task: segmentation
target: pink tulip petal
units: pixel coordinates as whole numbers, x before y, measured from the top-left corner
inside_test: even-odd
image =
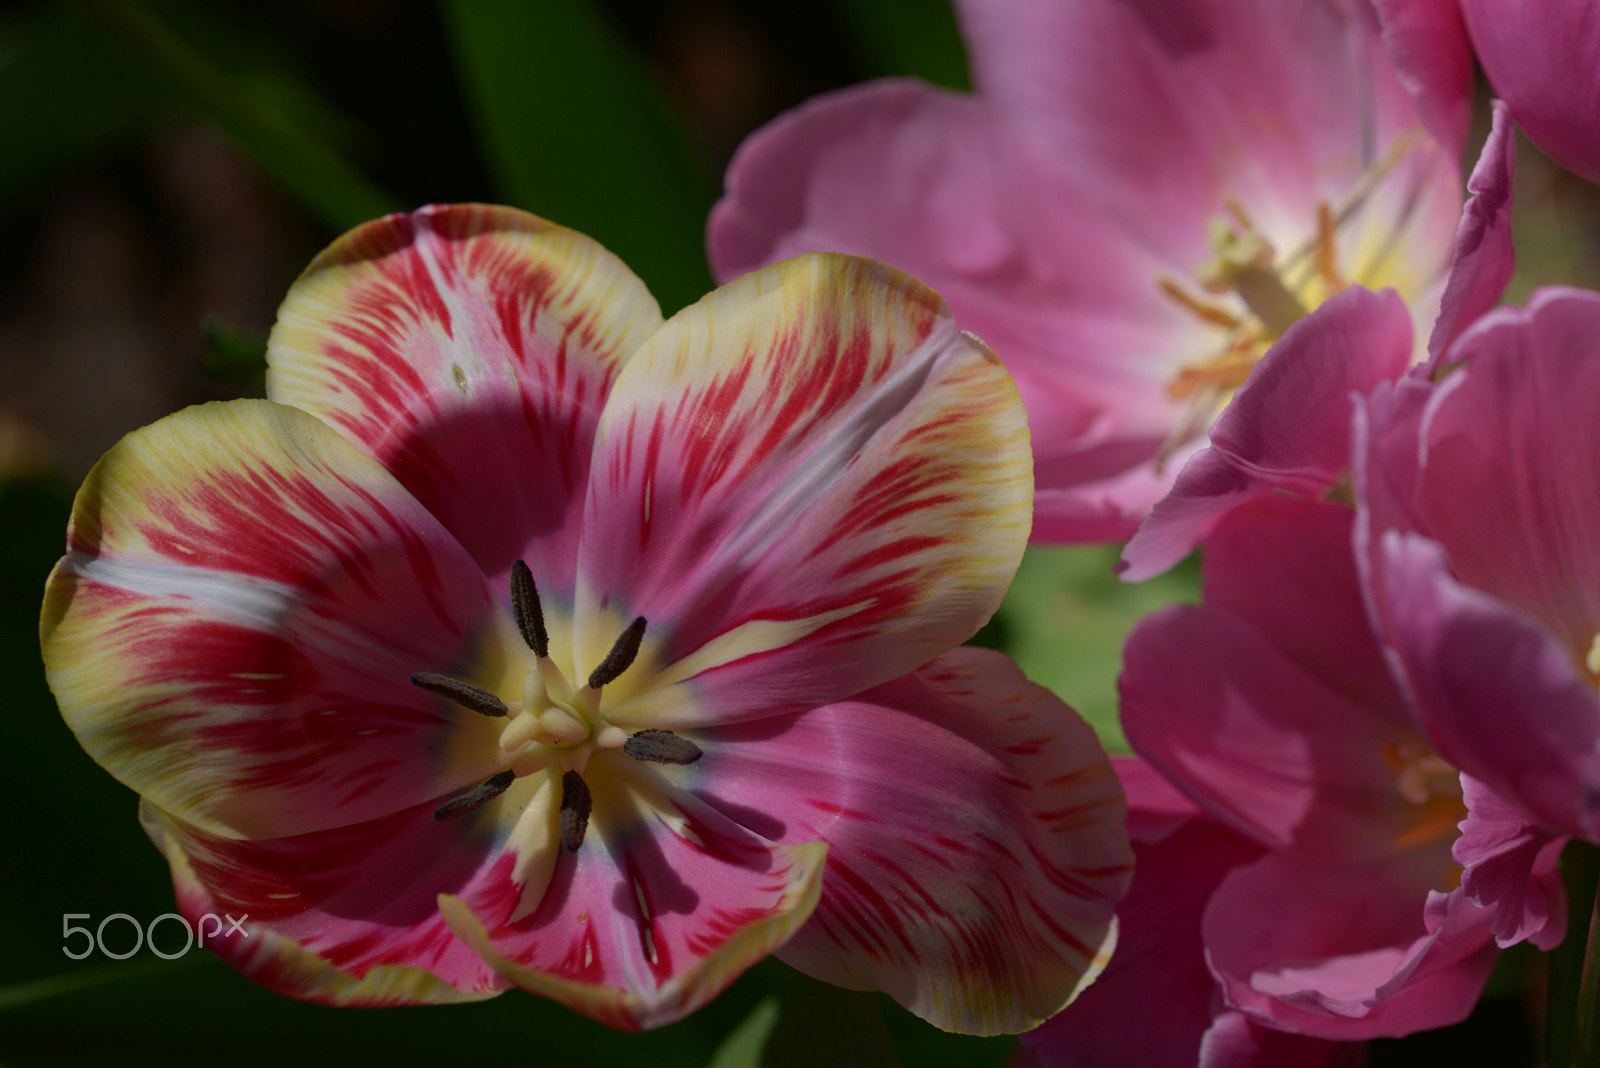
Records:
[[[680,313],[638,353],[619,377],[601,424],[585,519],[574,660],[582,669],[599,662],[632,616],[649,621],[639,687],[607,709],[613,722],[670,729],[805,708],[851,694],[910,670],[975,632],[995,609],[1027,542],[1032,483],[1025,417],[1014,387],[992,352],[955,328],[938,296],[890,267],[840,256],[812,254],[747,276]]]
[[[1529,823],[1523,813],[1469,775],[1461,779],[1468,814],[1452,852],[1463,868],[1462,887],[1473,902],[1496,910],[1494,928],[1497,944],[1504,947],[1526,940],[1547,951],[1559,944],[1566,932],[1567,898],[1558,869],[1559,855],[1569,839]]]
[[[1457,336],[1498,302],[1512,276],[1515,258],[1511,229],[1511,210],[1515,149],[1514,133],[1509,113],[1501,101],[1491,103],[1492,127],[1466,187],[1470,193],[1457,234],[1455,256],[1441,302],[1440,313],[1429,339],[1430,368],[1437,366]]]
[[[1467,365],[1448,390],[1435,397],[1423,430],[1426,464],[1417,498],[1426,533],[1445,546],[1456,579],[1494,596],[1533,619],[1540,620],[1582,660],[1600,630],[1600,545],[1593,536],[1600,527],[1600,496],[1593,492],[1595,458],[1600,456],[1600,420],[1590,417],[1600,401],[1600,294],[1549,287],[1536,293],[1525,309],[1503,309],[1481,319],[1450,349],[1447,359]]]
[[[125,437],[91,473],[75,504],[67,551],[47,587],[40,633],[48,675],[66,720],[94,759],[161,808],[217,835],[277,837],[364,822],[478,782],[498,770],[497,730],[487,718],[458,709],[408,682],[416,670],[495,673],[494,598],[471,559],[437,521],[377,465],[310,415],[265,401],[237,401],[188,409]]]
[[[1213,1024],[1217,987],[1205,965],[1199,925],[1205,904],[1227,871],[1260,857],[1262,848],[1203,815],[1141,760],[1119,759],[1114,761],[1129,798],[1129,826],[1137,865],[1128,895],[1118,908],[1119,934],[1117,950],[1104,974],[1072,1004],[1020,1040],[1043,1068],[1093,1068],[1114,1064],[1136,1064],[1144,1068],[1194,1068],[1204,1035]],[[1151,1005],[1161,1005],[1160,1026],[1148,1026]]]
[[[1351,548],[1353,513],[1343,505],[1275,498],[1256,502],[1229,515],[1206,541],[1204,551],[1205,601],[1212,608],[1228,612],[1249,624],[1313,678],[1361,702],[1376,715],[1406,725],[1411,720],[1369,622]]]
[[[1453,580],[1439,545],[1420,537],[1389,532],[1379,541],[1376,579],[1387,597],[1392,642],[1420,709],[1428,736],[1444,757],[1549,828],[1600,842],[1600,709],[1591,680],[1574,664],[1570,651],[1537,624],[1499,602]]]
[[[1412,359],[1413,330],[1404,302],[1390,289],[1377,294],[1355,286],[1335,296],[1290,329],[1256,366],[1213,428],[1210,445],[1187,463],[1168,496],[1153,508],[1147,520],[1125,549],[1120,572],[1127,581],[1140,581],[1169,568],[1187,555],[1230,508],[1267,494],[1294,494],[1315,500],[1342,477],[1350,457],[1350,393],[1365,393],[1379,383],[1400,377]]]
[[[1543,150],[1569,170],[1600,183],[1600,82],[1594,75],[1600,68],[1600,10],[1589,0],[1548,0],[1512,2],[1501,0],[1460,0],[1461,10],[1482,67],[1498,95],[1507,102],[1515,119]]]
[[[1458,0],[1375,0],[1387,45],[1401,83],[1417,97],[1419,113],[1433,135],[1455,158],[1462,154],[1472,117],[1474,70],[1473,56]]]
[[[435,821],[430,803],[366,824],[279,840],[245,841],[215,837],[145,803],[140,814],[148,834],[170,861],[183,913],[197,930],[218,927],[217,921],[200,922],[205,913],[239,919],[243,932],[223,925],[207,945],[253,981],[289,996],[336,1005],[474,1000],[495,995],[509,985],[450,931],[436,907],[439,892],[455,892],[489,875],[499,854],[487,818]],[[388,975],[408,975],[411,980],[392,985]]]
[[[1360,1068],[1367,1063],[1365,1044],[1359,1042],[1327,1041],[1266,1027],[1244,1013],[1233,1011],[1220,1012],[1201,1042],[1197,1068],[1277,1068],[1288,1064],[1299,1068]]]
[[[590,761],[584,773],[595,804],[584,841],[576,853],[562,851],[545,894],[534,904],[511,882],[482,883],[461,896],[441,895],[440,906],[452,930],[512,984],[553,999],[615,1028],[646,1029],[678,1019],[711,999],[746,968],[788,940],[810,915],[821,890],[826,847],[815,841],[776,846],[741,827],[706,804],[658,779],[656,774],[613,751]]]
[[[1095,0],[1065,4],[1038,1],[989,5],[968,0],[958,6],[970,52],[974,81],[986,99],[1039,128],[1063,159],[1092,162],[1100,204],[1153,247],[1173,247],[1179,261],[1198,262],[1208,250],[1184,243],[1203,239],[1197,223],[1216,210],[1225,194],[1233,194],[1260,216],[1257,206],[1312,192],[1300,208],[1313,206],[1318,188],[1334,203],[1343,196],[1364,135],[1382,146],[1416,122],[1414,101],[1400,83],[1382,46],[1374,13],[1342,5],[1272,0],[1198,0],[1180,5]]]
[[[324,418],[387,468],[458,538],[492,579],[502,579],[513,559],[525,558],[550,593],[570,596],[577,537],[577,521],[596,421],[619,364],[661,323],[659,308],[642,284],[620,261],[589,238],[508,207],[436,206],[371,222],[344,236],[316,259],[291,289],[269,345],[268,396]]]
[[[784,722],[756,721],[704,731],[706,756],[696,767],[700,796],[766,836],[788,841],[818,838],[830,846],[823,895],[812,921],[777,955],[810,975],[851,988],[884,990],[912,1011],[945,1029],[982,1034],[1033,1027],[1065,1004],[1103,968],[1113,936],[1112,912],[1131,874],[1121,788],[1090,728],[1045,690],[1028,683],[1009,661],[989,651],[960,648],[906,678]]]
[[[1401,1035],[1458,1022],[1470,1013],[1496,960],[1496,949],[1488,933],[1493,914],[1466,901],[1463,895],[1432,892],[1444,874],[1431,856],[1413,855],[1362,864],[1345,858],[1322,861],[1282,854],[1271,854],[1226,876],[1207,907],[1202,926],[1209,962],[1232,1005],[1277,1027],[1331,1039],[1351,1040]]]
[[[1276,646],[1272,639],[1232,614],[1208,605],[1179,605],[1145,618],[1128,637],[1121,685],[1123,725],[1132,747],[1217,817],[1266,845],[1314,856],[1381,857],[1404,851],[1433,817],[1432,809],[1416,809],[1403,801],[1391,755],[1426,748],[1399,709],[1376,707],[1340,689],[1338,679],[1318,680]],[[1453,835],[1453,820],[1443,825]]]

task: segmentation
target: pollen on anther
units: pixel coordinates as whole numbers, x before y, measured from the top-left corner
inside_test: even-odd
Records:
[[[622,746],[624,753],[636,760],[651,762],[684,765],[696,762],[703,754],[701,749],[693,742],[670,731],[658,729],[645,729],[632,734]]]
[[[641,616],[634,619],[618,638],[602,662],[592,672],[588,681],[589,688],[598,689],[620,677],[633,662],[638,653],[646,627],[646,618]]]
[[[514,619],[525,642],[538,658],[548,657],[548,634],[542,612],[542,608],[531,572],[525,562],[519,559],[513,563],[510,573],[510,587]]]
[[[411,682],[418,687],[446,698],[458,705],[483,715],[493,717],[505,717],[510,709],[501,699],[489,691],[443,674],[432,672],[417,672],[410,677]]]
[[[515,774],[510,768],[498,773],[471,790],[452,799],[434,811],[433,818],[437,821],[456,819],[470,814],[480,809],[485,804],[506,791],[515,780]]]
[[[562,795],[559,814],[560,836],[563,848],[569,852],[576,852],[583,843],[592,809],[592,796],[586,784],[577,771],[566,771],[562,780]]]

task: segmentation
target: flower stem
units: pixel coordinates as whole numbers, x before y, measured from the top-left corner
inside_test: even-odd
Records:
[[[1600,1022],[1595,999],[1600,990],[1600,960],[1593,942],[1600,931],[1592,925],[1600,879],[1600,848],[1576,840],[1567,846],[1561,858],[1561,869],[1568,899],[1568,925],[1565,939],[1550,953],[1547,994],[1546,1047],[1548,1068],[1567,1068],[1574,1065],[1600,1065],[1597,1059]]]

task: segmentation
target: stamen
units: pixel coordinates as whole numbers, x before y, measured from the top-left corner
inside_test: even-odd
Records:
[[[514,618],[521,634],[529,648],[540,658],[548,657],[548,636],[535,584],[530,569],[520,558],[513,563],[510,574],[510,586]]]
[[[592,808],[592,795],[578,771],[566,771],[562,780],[562,796],[559,814],[561,844],[569,852],[576,852],[583,842]]]
[[[493,717],[505,717],[509,711],[508,706],[494,694],[477,686],[435,672],[419,672],[411,675],[410,680],[414,685],[446,698],[460,706],[483,715]]]
[[[633,662],[639,650],[646,627],[645,616],[636,618],[622,633],[599,666],[594,669],[588,680],[589,689],[598,689],[620,677]]]
[[[625,754],[636,760],[681,765],[693,764],[704,754],[696,744],[669,731],[660,729],[645,729],[637,732],[630,736],[622,747]]]
[[[471,790],[448,801],[433,813],[433,818],[437,821],[456,819],[478,811],[484,805],[507,790],[515,779],[515,774],[510,768],[498,773]]]

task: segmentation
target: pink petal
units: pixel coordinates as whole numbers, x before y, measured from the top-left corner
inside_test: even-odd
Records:
[[[1333,297],[1286,332],[1254,369],[1212,430],[1210,446],[1188,461],[1169,495],[1158,504],[1124,551],[1120,574],[1129,581],[1139,581],[1170,568],[1190,552],[1228,510],[1248,500],[1271,493],[1318,498],[1342,477],[1350,457],[1350,393],[1365,393],[1380,382],[1399,378],[1411,361],[1414,333],[1404,302],[1391,289],[1378,293],[1354,287]]]
[[[1515,259],[1511,230],[1511,208],[1515,142],[1509,113],[1501,101],[1491,103],[1492,127],[1466,186],[1470,193],[1456,237],[1456,250],[1447,284],[1441,299],[1440,313],[1429,340],[1430,366],[1436,366],[1461,332],[1498,302],[1513,273]]]
[[[974,81],[985,97],[1040,129],[1062,159],[1090,162],[1101,203],[1155,248],[1203,238],[1197,224],[1231,193],[1250,206],[1272,202],[1289,189],[1302,196],[1358,157],[1365,136],[1382,146],[1417,122],[1414,101],[1402,87],[1381,42],[1375,15],[1343,5],[1272,0],[1200,0],[1180,6],[1100,0],[1063,4],[1039,1],[989,5],[969,0],[957,6],[969,48]],[[1197,244],[1173,250],[1185,264],[1202,260],[1207,251]]]
[[[1451,578],[1439,546],[1417,536],[1390,532],[1380,541],[1377,576],[1389,603],[1391,637],[1431,741],[1449,761],[1549,828],[1600,841],[1600,707],[1592,682],[1573,661],[1571,654],[1544,629],[1518,613]]]
[[[1256,502],[1229,515],[1204,543],[1205,604],[1243,619],[1311,677],[1361,702],[1375,713],[1398,723],[1410,723],[1409,715],[1368,620],[1351,546],[1353,514],[1348,508],[1334,504],[1273,498]]]
[[[1473,902],[1496,910],[1494,928],[1497,944],[1504,947],[1526,940],[1547,951],[1558,945],[1566,933],[1567,901],[1557,862],[1568,838],[1529,823],[1524,814],[1472,777],[1463,776],[1463,793],[1469,811],[1452,854],[1463,867],[1462,887]]]
[[[1492,914],[1467,902],[1459,892],[1448,896],[1433,891],[1441,874],[1436,865],[1411,863],[1417,856],[1361,864],[1343,860],[1319,861],[1281,854],[1273,854],[1227,875],[1209,903],[1202,925],[1209,963],[1232,1005],[1276,1027],[1325,1038],[1350,1040],[1401,1035],[1458,1022],[1471,1012],[1497,956],[1490,930]]]
[[[1364,617],[1354,609],[1354,583],[1342,537],[1350,522],[1338,507],[1278,502],[1279,516],[1265,515],[1263,532],[1252,531],[1245,515],[1234,526],[1243,536],[1223,540],[1223,572],[1208,581],[1208,602],[1240,568],[1235,561],[1255,543],[1250,535],[1286,537],[1276,545],[1294,562],[1278,571],[1303,589],[1317,585],[1318,549],[1334,548],[1338,554],[1321,562],[1330,596],[1326,619],[1310,607],[1319,600],[1295,601],[1296,585],[1282,587],[1285,606],[1243,615],[1224,607],[1272,595],[1265,582],[1233,591],[1218,604],[1172,607],[1144,619],[1127,639],[1121,683],[1123,726],[1133,747],[1211,813],[1264,844],[1318,857],[1383,857],[1408,850],[1433,813],[1403,801],[1392,754],[1426,751],[1392,689],[1359,677],[1351,686],[1336,663],[1311,650],[1320,625],[1325,627],[1331,654],[1354,649],[1353,665],[1382,670]],[[1306,622],[1283,622],[1298,607]],[[1447,842],[1435,849],[1447,863]],[[1275,625],[1285,623],[1281,644]]]
[[[408,678],[419,669],[493,676],[495,600],[473,562],[440,524],[382,469],[310,415],[265,401],[240,401],[190,408],[125,437],[91,473],[75,504],[67,551],[47,587],[40,632],[48,676],[67,722],[96,761],[163,809],[216,834],[273,838],[360,823],[471,785],[498,770],[497,732],[492,722],[415,688]]]
[[[1467,364],[1452,387],[1434,398],[1423,432],[1427,459],[1417,497],[1426,533],[1445,546],[1454,576],[1542,622],[1582,660],[1600,629],[1600,547],[1592,533],[1600,528],[1600,496],[1593,492],[1600,441],[1600,421],[1593,418],[1600,396],[1600,293],[1549,288],[1538,291],[1525,309],[1503,309],[1479,320],[1449,351],[1448,360]]]
[[[1118,948],[1104,974],[1074,1002],[1042,1026],[1022,1036],[1021,1042],[1043,1068],[1090,1068],[1114,1064],[1136,1064],[1144,1068],[1194,1068],[1204,1035],[1212,1025],[1217,997],[1216,985],[1206,967],[1200,935],[1201,912],[1226,872],[1261,856],[1262,848],[1195,810],[1143,761],[1120,759],[1114,761],[1129,796],[1129,822],[1137,868],[1127,896],[1118,909]],[[1161,1006],[1159,1026],[1150,1026],[1151,1005]]]
[[[1274,1029],[1237,1010],[1220,1012],[1200,1044],[1198,1068],[1275,1068],[1290,1064],[1297,1068],[1362,1068],[1367,1062],[1365,1045],[1359,1042],[1327,1041]]]
[[[1474,68],[1472,52],[1458,0],[1375,0],[1387,45],[1401,83],[1417,97],[1419,113],[1433,135],[1455,158],[1461,155],[1472,117]]]
[[[598,663],[632,616],[645,616],[658,674],[607,712],[616,723],[673,728],[793,710],[844,697],[912,669],[974,633],[996,608],[1027,541],[1032,485],[1025,417],[1014,386],[991,352],[955,327],[937,295],[885,265],[833,255],[811,255],[748,275],[680,313],[637,354],[619,378],[601,424],[585,521],[575,659],[580,666]]]
[[[1004,657],[982,650],[960,648],[916,673],[852,699],[807,712],[781,724],[767,720],[704,731],[706,756],[695,768],[699,796],[766,836],[786,842],[819,838],[830,846],[822,899],[811,921],[778,955],[812,976],[853,988],[879,989],[941,1028],[979,1034],[1026,1029],[1054,1013],[1100,972],[1114,935],[1112,912],[1131,874],[1120,786],[1090,728],[1045,690],[1028,683]]]
[[[392,472],[453,533],[497,584],[515,558],[526,558],[548,593],[570,596],[579,516],[596,421],[618,366],[662,321],[656,302],[621,262],[589,238],[513,209],[474,205],[434,206],[372,222],[342,237],[311,264],[286,298],[269,346],[268,396],[322,417]]]
[[[1543,150],[1567,168],[1593,181],[1600,182],[1600,83],[1594,75],[1600,68],[1600,12],[1590,0],[1546,0],[1508,3],[1503,0],[1459,0],[1479,60],[1497,95],[1507,102],[1515,119]]]
[[[822,886],[825,847],[815,842],[774,846],[694,797],[659,781],[655,773],[612,751],[590,761],[584,773],[595,804],[583,843],[576,853],[562,851],[545,894],[534,904],[511,882],[482,882],[461,896],[442,895],[439,903],[452,930],[509,982],[555,1000],[611,1026],[631,1030],[655,1027],[680,1018],[711,999],[744,970],[790,938],[811,914]]]
[[[486,819],[434,820],[431,802],[370,823],[291,838],[253,842],[218,838],[146,804],[140,814],[148,833],[171,863],[180,906],[193,927],[215,936],[205,944],[256,983],[292,997],[332,1004],[387,1004],[471,1000],[494,996],[508,985],[448,929],[435,900],[491,875],[499,852]],[[202,917],[208,913],[240,920],[243,930]]]

